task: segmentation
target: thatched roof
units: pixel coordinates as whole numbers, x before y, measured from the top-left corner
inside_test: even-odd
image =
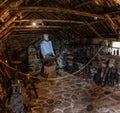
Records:
[[[89,38],[97,37],[100,38],[118,38],[120,34],[120,0],[1,0],[0,3],[0,39],[13,38],[17,38],[21,40],[25,39],[26,41],[31,39],[28,38],[34,38],[38,35],[44,32],[47,32],[52,34],[56,36],[56,38],[69,38],[73,34],[77,35],[80,38],[84,37]],[[38,26],[33,26],[32,24],[34,21],[37,25]]]

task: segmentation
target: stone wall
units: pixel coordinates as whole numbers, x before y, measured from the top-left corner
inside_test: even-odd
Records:
[[[40,73],[41,69],[41,62],[40,53],[40,49],[35,47],[36,46],[31,45],[28,49],[28,60],[29,68],[29,72],[32,74],[36,74]]]
[[[39,74],[41,70],[42,64],[42,57],[40,49],[40,41],[37,42],[31,45],[28,49],[28,59],[29,69],[29,73],[35,75],[35,74]],[[53,47],[56,55],[57,57],[62,51],[63,46],[64,48],[63,40],[56,39],[58,40],[54,39],[51,39],[52,43],[53,43]]]
[[[84,58],[84,62],[86,62],[91,58],[93,57],[98,50],[100,46],[101,45],[94,45],[80,44],[70,41],[72,40],[67,40],[52,38],[51,40],[53,44],[53,46],[57,59],[58,67],[60,68],[65,67],[65,64],[66,66],[68,62],[71,66],[71,61],[68,60],[67,57],[74,57],[76,61],[80,62],[82,58],[82,62]],[[28,56],[29,72],[32,74],[36,74],[40,73],[42,64],[41,65],[42,59],[40,49],[40,41],[39,41],[35,43],[28,48]],[[88,60],[86,60],[87,58]]]

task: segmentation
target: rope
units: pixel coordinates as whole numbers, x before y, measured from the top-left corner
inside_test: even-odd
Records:
[[[91,63],[98,54],[104,47],[105,46],[101,46],[94,56],[92,57],[90,61],[86,64],[79,70],[73,73],[73,75],[76,75],[77,74],[86,67]]]
[[[70,77],[75,77],[73,76],[79,73],[91,63],[98,54],[104,47],[105,46],[101,46],[94,56],[92,57],[90,61],[86,64],[79,70],[73,73],[68,76],[65,76],[57,78],[47,78],[47,80],[59,80],[64,79]],[[41,79],[39,77],[35,77],[31,76],[34,78]]]
[[[69,77],[73,77],[75,75],[79,73],[91,63],[98,54],[104,47],[105,46],[101,46],[94,56],[92,57],[90,61],[86,64],[79,70],[73,73],[68,76],[65,76],[57,78],[47,78],[47,80],[57,80],[64,79]],[[28,77],[29,80],[29,77],[34,78],[35,78],[42,80],[38,77],[30,76],[30,74],[22,73],[24,72],[19,71],[19,73]],[[13,70],[14,72],[16,69],[10,66],[1,60],[0,59],[0,63],[4,64],[5,66]]]

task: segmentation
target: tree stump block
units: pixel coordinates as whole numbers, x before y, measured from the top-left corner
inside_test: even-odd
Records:
[[[49,66],[44,66],[44,73],[48,75],[48,78],[55,78],[56,76],[56,65],[53,65]]]

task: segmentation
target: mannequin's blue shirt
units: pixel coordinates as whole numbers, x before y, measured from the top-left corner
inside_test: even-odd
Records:
[[[54,53],[52,43],[50,40],[48,41],[43,40],[40,44],[41,53],[43,57],[48,54],[54,55]]]

